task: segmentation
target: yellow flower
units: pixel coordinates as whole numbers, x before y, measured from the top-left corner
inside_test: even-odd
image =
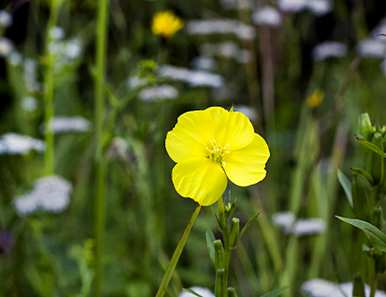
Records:
[[[306,104],[308,107],[313,109],[319,107],[322,103],[324,99],[324,94],[323,92],[319,90],[315,90],[306,100]]]
[[[162,11],[157,13],[156,13],[154,17],[153,16],[152,26],[152,30],[153,34],[162,36],[168,38],[172,36],[183,27],[183,21],[171,12],[169,11]]]
[[[227,179],[239,186],[243,187],[252,185],[264,179],[266,175],[265,165],[270,155],[268,146],[264,139],[256,133],[249,119],[241,112],[228,111],[221,107],[211,107],[204,110],[186,112],[179,117],[176,125],[167,135],[165,145],[170,158],[177,163],[172,172],[172,179],[175,189],[181,196],[192,199],[204,206],[211,205],[221,198],[227,186]]]

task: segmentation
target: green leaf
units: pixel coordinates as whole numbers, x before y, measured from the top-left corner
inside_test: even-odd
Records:
[[[255,214],[251,217],[250,217],[243,227],[240,232],[239,239],[241,239],[246,231],[254,220],[258,219],[257,218],[260,214],[260,212],[258,212]]]
[[[362,145],[368,149],[372,151],[378,155],[382,158],[386,158],[386,155],[381,148],[380,148],[376,145],[360,137],[357,137],[357,139],[358,143]]]
[[[345,217],[335,216],[342,221],[351,225],[363,231],[368,239],[373,246],[375,248],[381,252],[386,252],[386,234],[373,225],[365,221],[357,219],[343,218]]]
[[[367,180],[370,185],[374,185],[374,180],[372,176],[366,171],[360,168],[356,167],[352,167],[351,170],[353,174],[363,177],[366,181]]]
[[[338,169],[337,173],[338,179],[345,193],[349,203],[351,207],[353,207],[352,188],[351,182],[350,181],[345,174]]]
[[[287,288],[277,288],[279,289],[275,289],[262,295],[261,297],[278,297],[282,295],[285,290],[287,290]]]
[[[206,231],[206,242],[210,259],[211,260],[214,265],[215,263],[215,250],[214,245],[215,237],[212,231],[211,230],[207,230],[209,231]]]

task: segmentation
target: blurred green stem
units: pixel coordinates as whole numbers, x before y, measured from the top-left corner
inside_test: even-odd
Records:
[[[108,0],[98,0],[98,5],[96,35],[96,65],[95,88],[95,134],[96,148],[95,153],[96,181],[97,185],[96,190],[95,217],[95,265],[94,296],[98,297],[102,296],[103,265],[103,261],[102,257],[103,253],[103,246],[105,229],[105,171],[106,165],[103,156],[103,134],[104,102],[105,90],[104,92],[105,70],[106,42],[107,26]]]
[[[45,136],[45,144],[46,146],[44,158],[45,160],[45,175],[52,175],[54,172],[54,136],[51,122],[54,116],[54,70],[54,64],[55,60],[54,53],[50,52],[50,47],[52,40],[51,33],[57,22],[59,5],[58,0],[51,0],[50,5],[50,14],[48,22],[46,34],[45,57],[44,87],[44,92],[43,92],[45,108],[44,130]]]
[[[192,215],[185,229],[181,238],[178,243],[176,248],[166,270],[164,274],[159,288],[156,294],[156,297],[163,297],[165,294],[169,283],[172,277],[179,259],[185,246],[190,234],[192,228],[201,210],[201,206],[197,206]]]

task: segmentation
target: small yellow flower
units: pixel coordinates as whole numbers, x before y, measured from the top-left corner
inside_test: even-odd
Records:
[[[192,199],[203,206],[211,205],[221,198],[227,186],[227,179],[239,186],[246,187],[254,184],[264,179],[266,175],[265,165],[270,155],[268,146],[264,139],[256,133],[249,119],[240,112],[228,111],[221,107],[211,107],[204,110],[190,111],[179,116],[177,123],[173,129],[168,132],[165,143],[166,149],[171,159],[177,163],[172,172],[172,179],[175,189],[181,196]]]
[[[308,107],[313,109],[319,107],[322,103],[324,99],[324,93],[321,91],[317,89],[306,99],[306,104]]]
[[[153,18],[152,25],[152,30],[153,34],[162,36],[168,38],[172,36],[183,27],[183,21],[171,12],[169,11],[162,11],[157,13],[156,13]]]

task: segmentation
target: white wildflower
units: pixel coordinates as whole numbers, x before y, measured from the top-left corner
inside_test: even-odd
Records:
[[[274,8],[271,6],[267,6],[259,8],[258,9],[253,15],[253,22],[257,25],[263,26],[276,27],[280,25],[281,23],[281,16],[279,12]]]
[[[316,235],[324,232],[326,226],[324,221],[320,218],[298,219],[296,218],[293,213],[289,212],[280,212],[273,215],[272,219],[275,225],[279,226],[284,232],[284,233],[299,236]]]
[[[187,32],[193,35],[201,35],[224,34],[234,34],[239,38],[243,40],[249,40],[255,38],[255,32],[254,28],[241,22],[230,19],[210,19],[206,20],[194,20],[187,23]]]
[[[56,213],[63,211],[68,205],[70,200],[70,195],[72,191],[72,187],[70,183],[61,177],[57,176],[48,176],[39,179],[35,182],[32,191],[26,194],[16,197],[15,201],[15,205],[17,212],[21,215],[26,215],[33,212],[40,210]]]
[[[358,53],[361,57],[370,58],[385,58],[386,56],[386,44],[384,41],[375,39],[366,39],[359,42],[357,49]]]
[[[253,7],[252,2],[251,0],[221,0],[221,2],[222,6],[226,9],[250,9]]]
[[[56,135],[57,134],[63,133],[80,132],[85,132],[89,131],[91,126],[90,122],[86,119],[82,117],[78,116],[66,117],[68,116],[57,116],[52,119],[50,127]]]
[[[82,48],[81,43],[79,39],[71,39],[65,43],[65,47],[64,50],[65,54],[68,59],[75,59],[79,57],[82,51]]]
[[[329,281],[322,279],[313,279],[308,281],[307,281],[302,285],[301,289],[303,293],[307,296],[312,297],[343,297],[352,296],[353,286],[351,282],[347,283],[339,284]],[[386,297],[386,293],[377,289],[375,296],[378,297]],[[365,291],[366,297],[370,297],[370,289],[368,285],[365,285]]]
[[[51,29],[49,33],[51,39],[54,40],[60,40],[64,38],[64,32],[63,28],[56,26],[52,28]]]
[[[332,9],[330,1],[326,0],[308,0],[306,3],[306,7],[314,14],[318,16],[324,15],[330,12]]]
[[[171,65],[163,65],[159,67],[159,74],[161,77],[173,80],[185,82],[193,86],[212,87],[216,88],[223,86],[223,78],[219,75],[207,72],[206,71],[192,70],[180,67],[176,67]]]
[[[250,62],[252,56],[250,52],[246,50],[239,47],[236,43],[230,42],[224,42],[222,43],[211,43],[203,44],[201,48],[203,52],[207,55],[214,56],[218,56],[233,59],[242,64]]]
[[[279,0],[278,3],[279,8],[284,11],[287,12],[298,12],[302,10],[306,7],[306,0]]]
[[[4,10],[0,10],[0,27],[1,27],[5,28],[10,26],[11,24],[12,26],[12,16],[8,12]]]
[[[20,65],[22,61],[22,57],[20,53],[19,53],[15,50],[13,50],[7,57],[8,60],[11,65],[15,66]]]
[[[199,56],[195,58],[194,58],[192,62],[192,65],[195,69],[209,71],[214,69],[215,67],[216,62],[211,57],[203,56]]]
[[[27,90],[30,92],[34,92],[39,91],[40,87],[40,85],[37,79],[37,65],[36,61],[30,58],[27,58],[24,62],[24,78]]]
[[[343,57],[345,56],[347,52],[347,48],[345,44],[338,42],[330,41],[326,41],[316,46],[313,51],[313,56],[316,61],[322,61],[331,58],[338,58]]]
[[[287,234],[291,234],[299,236],[314,235],[320,234],[324,232],[326,226],[324,221],[322,219],[318,218],[311,218],[309,219],[304,219],[298,220],[289,228],[286,231]]]
[[[137,76],[133,76],[128,78],[127,84],[130,89],[140,88],[145,86],[149,83],[147,79]]]
[[[149,87],[144,89],[140,91],[139,95],[138,95],[141,100],[146,101],[156,101],[166,99],[174,99],[178,97],[178,90],[174,87],[170,85],[161,85],[159,86]]]
[[[21,104],[23,110],[28,112],[32,112],[36,110],[37,106],[37,101],[35,97],[29,96],[27,96],[23,98]]]
[[[14,48],[12,43],[9,39],[4,37],[0,37],[0,56],[3,57],[8,57],[10,55]]]
[[[40,152],[44,151],[44,144],[41,140],[35,139],[29,136],[22,135],[14,133],[7,133],[0,137],[0,154],[13,155],[23,155],[28,153],[31,151],[35,151]]]
[[[272,216],[273,223],[278,226],[283,228],[287,228],[289,226],[293,225],[295,221],[295,217],[293,213],[291,212],[278,212]]]

